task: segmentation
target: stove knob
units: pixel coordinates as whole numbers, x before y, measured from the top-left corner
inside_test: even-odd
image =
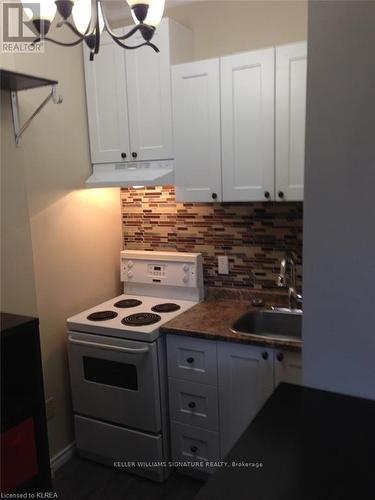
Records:
[[[133,261],[129,260],[127,264],[127,265],[130,270],[133,266]]]
[[[184,272],[188,272],[189,270],[189,266],[186,264],[184,264],[183,267]]]
[[[189,280],[189,278],[186,274],[182,279],[183,283],[187,283]]]
[[[133,272],[132,271],[128,271],[127,274],[128,278],[132,278],[133,276]]]

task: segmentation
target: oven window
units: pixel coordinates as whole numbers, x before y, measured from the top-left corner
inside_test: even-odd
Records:
[[[107,385],[124,388],[135,391],[138,391],[137,369],[135,365],[107,360],[83,356],[83,361],[84,375],[86,380]]]

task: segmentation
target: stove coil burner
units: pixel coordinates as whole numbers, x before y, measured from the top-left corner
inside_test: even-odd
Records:
[[[114,304],[114,307],[121,308],[130,308],[138,306],[142,304],[142,301],[135,299],[124,299],[119,301]]]
[[[114,311],[106,310],[108,311],[100,311],[92,313],[88,316],[87,317],[88,320],[95,321],[104,321],[112,319],[117,317],[118,315],[119,314]]]
[[[121,322],[126,326],[143,326],[150,325],[156,323],[161,320],[161,316],[157,314],[148,313],[144,312],[146,313],[136,313],[123,318]]]
[[[178,310],[181,308],[178,304],[172,303],[161,303],[163,304],[158,304],[152,307],[151,310],[154,312],[162,313],[173,312]]]

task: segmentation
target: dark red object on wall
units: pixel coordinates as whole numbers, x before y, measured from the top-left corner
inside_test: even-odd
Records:
[[[46,420],[43,380],[39,336],[38,319],[1,313],[0,317],[1,321],[1,492],[14,493],[25,493],[48,492],[52,490]]]
[[[2,490],[6,492],[13,491],[37,475],[38,471],[37,454],[35,440],[35,431],[32,417],[17,425],[11,428],[2,435],[1,442],[1,466]]]

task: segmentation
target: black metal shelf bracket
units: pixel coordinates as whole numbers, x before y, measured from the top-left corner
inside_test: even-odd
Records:
[[[63,102],[63,98],[57,94],[57,85],[52,83],[50,92],[46,98],[43,101],[21,126],[18,98],[18,90],[10,90],[12,113],[14,130],[15,140],[16,144],[18,145],[21,137],[32,121],[40,112],[51,99],[54,104],[59,104]]]

